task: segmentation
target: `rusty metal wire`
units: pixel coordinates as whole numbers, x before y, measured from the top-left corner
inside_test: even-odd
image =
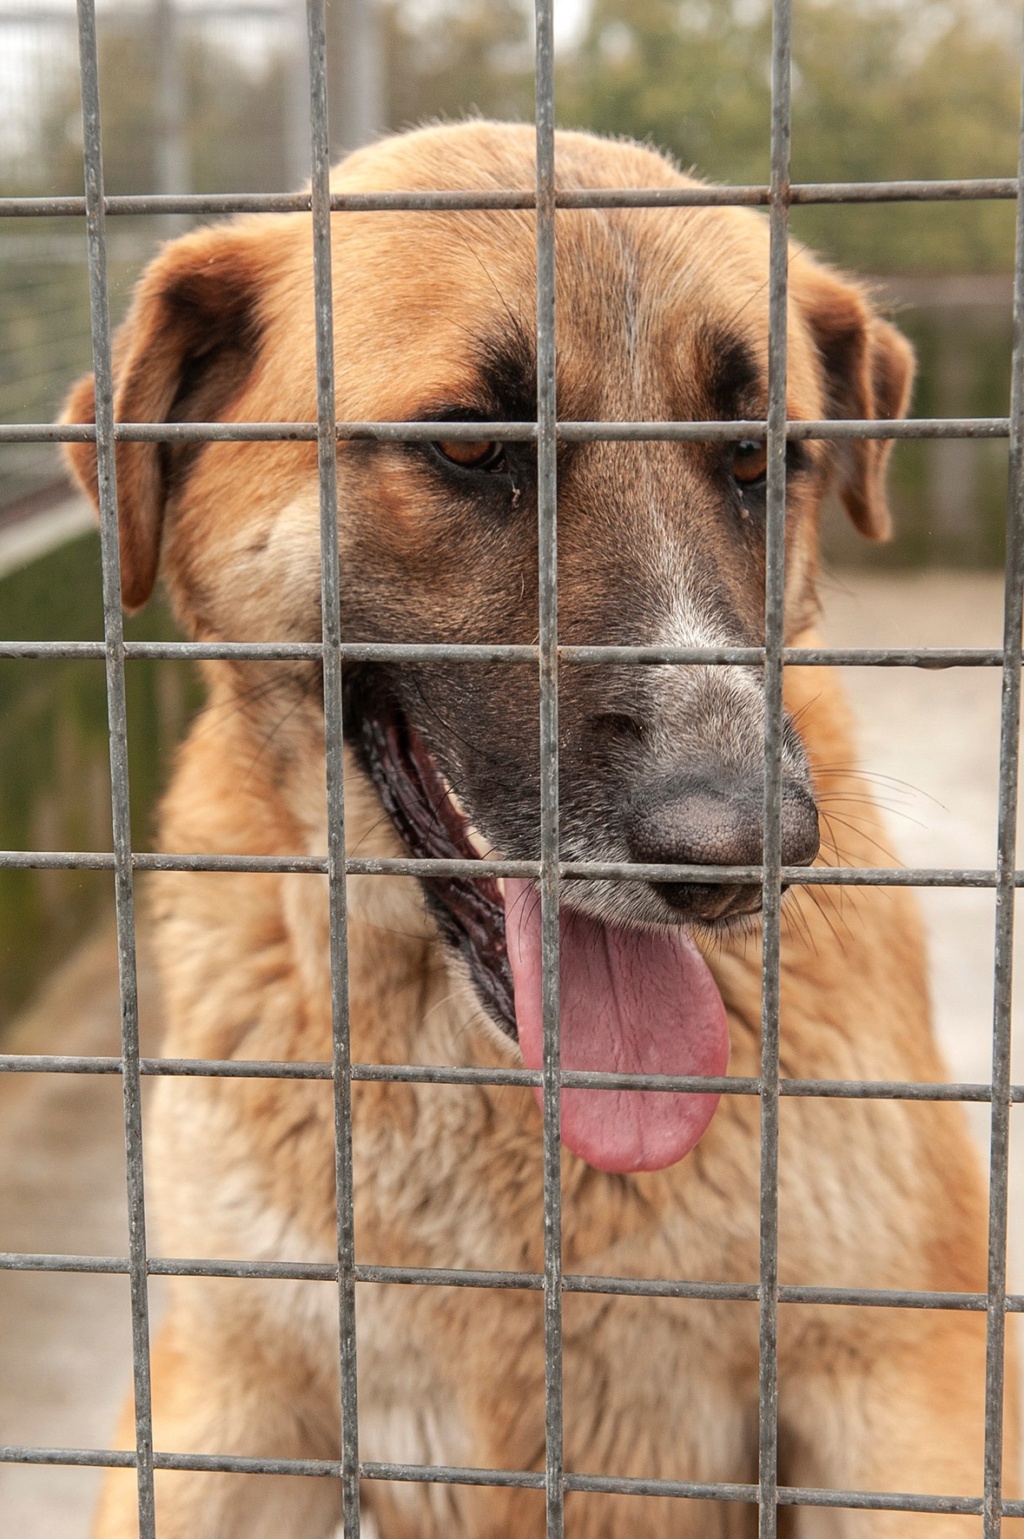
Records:
[[[107,665],[114,851],[4,851],[0,867],[111,870],[115,878],[122,1034],[119,1056],[0,1055],[0,1073],[115,1074],[123,1081],[130,1244],[124,1257],[0,1253],[0,1271],[126,1274],[131,1284],[136,1439],[130,1451],[16,1446],[0,1449],[0,1462],[135,1468],[141,1539],[156,1539],[152,1474],[157,1468],[334,1477],[342,1484],[345,1539],[359,1535],[359,1481],[515,1486],[545,1491],[547,1539],[561,1539],[567,1490],[747,1502],[758,1506],[760,1539],[774,1539],[779,1506],[981,1515],[986,1539],[997,1539],[1003,1516],[1024,1517],[1024,1503],[1002,1497],[1003,1342],[1006,1312],[1024,1313],[1024,1295],[1006,1292],[1009,1108],[1024,1101],[1024,1086],[1010,1082],[1013,898],[1024,877],[1015,865],[1024,547],[1024,209],[1020,179],[789,184],[791,25],[789,0],[773,3],[771,179],[767,186],[558,192],[554,183],[552,0],[536,0],[537,185],[494,191],[330,194],[323,0],[309,0],[311,191],[286,195],[104,196],[94,0],[78,0],[86,192],[83,198],[2,198],[0,216],[30,219],[58,214],[84,217],[87,233],[97,414],[96,426],[0,425],[0,442],[97,442],[105,612],[103,642],[0,642],[0,658],[91,657]],[[431,440],[437,424],[335,421],[330,238],[331,212],[407,210],[536,209],[538,408],[536,423],[444,424],[444,436],[537,442],[539,470],[539,640],[537,646],[352,645],[341,641],[335,444],[344,439]],[[541,1070],[353,1063],[348,1046],[345,887],[347,875],[477,875],[478,862],[346,858],[344,848],[341,677],[348,661],[429,659],[536,667],[541,682],[541,860],[491,862],[491,874],[536,876],[541,888],[544,973],[544,1052]],[[883,423],[786,421],[787,218],[792,205],[982,200],[1018,200],[1013,386],[1009,416]],[[782,629],[787,439],[1010,438],[1004,640],[1000,648],[786,649]],[[769,399],[766,421],[722,423],[559,422],[555,397],[554,228],[559,208],[764,206],[771,221]],[[780,860],[782,671],[790,666],[985,667],[1003,672],[998,845],[993,869],[786,868]],[[769,464],[765,646],[751,648],[559,647],[557,632],[557,443],[598,440],[729,440],[765,437]],[[143,213],[213,214],[309,212],[313,221],[318,385],[316,423],[114,424],[106,272],[106,219]],[[990,1083],[798,1080],[779,1076],[780,893],[785,884],[993,888],[997,907],[992,1076]],[[762,669],[766,704],[765,848],[762,866],[720,868],[561,861],[558,834],[558,668],[566,664],[752,664]],[[125,643],[121,624],[114,445],[131,440],[178,442],[306,440],[318,443],[324,631],[320,643]],[[989,1265],[986,1293],[783,1286],[777,1281],[778,1107],[790,1096],[971,1102],[991,1105]],[[561,1070],[558,1043],[558,896],[561,883],[583,878],[761,882],[764,908],[762,1059],[757,1077],[630,1076]],[[323,858],[142,854],[130,847],[124,662],[137,657],[323,661],[330,845]],[[987,1318],[985,1489],[956,1496],[795,1488],[777,1484],[777,1309],[791,1303],[979,1312]],[[761,1107],[761,1225],[759,1277],[740,1283],[604,1277],[563,1272],[560,1227],[559,1095],[564,1086],[704,1089],[759,1098]],[[136,870],[325,872],[331,893],[333,1058],[320,1063],[142,1058],[138,1042],[133,883]],[[566,1472],[562,1447],[562,1297],[577,1292],[756,1303],[759,1311],[759,1467],[757,1483],[642,1480]],[[544,1269],[533,1273],[362,1265],[354,1252],[350,1086],[359,1081],[544,1087]],[[153,1257],[146,1251],[140,1089],[143,1078],[162,1075],[330,1080],[335,1085],[337,1261],[323,1264]],[[355,1348],[356,1284],[519,1289],[544,1293],[546,1454],[544,1470],[470,1469],[359,1460]],[[341,1327],[340,1459],[260,1459],[153,1451],[147,1280],[168,1275],[299,1280],[335,1286]]]

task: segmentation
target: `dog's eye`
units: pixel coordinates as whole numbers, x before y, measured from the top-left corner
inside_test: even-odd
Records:
[[[442,440],[433,442],[432,447],[441,458],[463,469],[490,471],[502,468],[505,458],[505,445],[497,441],[484,441]]]
[[[767,468],[767,447],[764,441],[743,440],[735,445],[732,453],[731,472],[735,481],[742,487],[753,487],[765,479]]]

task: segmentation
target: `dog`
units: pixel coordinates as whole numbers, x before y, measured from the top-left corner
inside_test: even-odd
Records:
[[[344,441],[338,448],[343,640],[532,644],[537,634],[537,470],[534,446],[486,439],[486,424],[536,417],[534,211],[344,212],[331,222],[338,418],[440,422],[433,442]],[[562,420],[761,420],[767,409],[768,226],[749,209],[680,207],[557,212],[557,407]],[[563,442],[558,449],[558,639],[565,644],[751,647],[764,639],[766,447],[740,442]],[[566,660],[560,672],[560,853],[564,860],[756,865],[762,857],[764,703],[757,667],[588,665]],[[735,884],[565,880],[561,898],[561,1056],[565,1067],[756,1077],[760,1051],[760,886]],[[983,1483],[984,1313],[858,1307],[818,1300],[779,1307],[779,1480],[794,1487],[979,1495]],[[958,1106],[940,1103],[786,1097],[780,1105],[779,1280],[818,1287],[985,1291],[986,1196]],[[538,684],[536,666],[431,660],[345,664],[345,822],[350,855],[539,856]],[[146,603],[160,570],[182,628],[197,641],[318,641],[321,629],[317,454],[310,442],[119,443],[116,451],[122,587],[129,610]],[[751,1284],[759,1277],[759,1110],[756,1096],[563,1090],[563,1259],[567,1273]],[[114,349],[115,415],[121,422],[309,421],[317,415],[310,219],[262,215],[200,229],[166,245],[144,275]],[[540,1066],[540,905],[531,883],[488,879],[355,875],[347,881],[352,1055],[368,1063]],[[758,1478],[757,1302],[567,1292],[562,1300],[566,1468],[606,1476],[745,1483]],[[356,1255],[366,1265],[543,1270],[541,1093],[517,1086],[358,1082],[352,1090]],[[543,1301],[538,1291],[368,1283],[357,1288],[359,1445],[363,1460],[535,1470],[545,1461]],[[176,1077],[158,1082],[148,1119],[147,1181],[165,1256],[329,1263],[337,1255],[332,1085],[311,1080]],[[340,1447],[337,1289],[324,1282],[175,1277],[153,1352],[156,1448],[266,1458],[337,1459]],[[329,889],[319,874],[172,873],[153,879],[152,922],[172,1058],[330,1060]],[[785,1078],[939,1081],[919,920],[906,890],[801,888],[786,895],[781,929],[781,1066]],[[160,848],[180,852],[292,855],[326,850],[323,674],[311,661],[205,661],[208,700],[179,755],[160,819]],[[864,288],[792,244],[789,261],[788,414],[795,419],[900,417],[909,401],[913,353]],[[877,865],[883,828],[857,764],[847,707],[829,669],[786,668],[781,830],[783,863]],[[160,1539],[325,1539],[340,1523],[339,1483],[320,1477],[159,1470],[155,1480]],[[787,449],[786,642],[814,643],[818,513],[830,487],[869,540],[887,535],[886,442],[791,442]],[[478,121],[411,131],[350,155],[334,176],[337,191],[532,188],[533,130]],[[380,1539],[527,1539],[545,1532],[541,1490],[365,1479],[361,1501]],[[564,1517],[570,1539],[685,1539],[753,1532],[753,1503],[569,1490]],[[678,188],[692,183],[655,150],[567,131],[555,140],[560,188]],[[799,1506],[782,1511],[798,1536],[973,1535],[978,1518]],[[137,1534],[135,1474],[108,1473],[93,1531],[97,1539]],[[80,482],[97,498],[95,448],[67,449]],[[89,379],[70,395],[65,421],[95,420]],[[1013,1360],[1008,1347],[1004,1443],[1018,1438]],[[444,425],[480,424],[473,442]],[[120,1440],[135,1442],[129,1404]]]

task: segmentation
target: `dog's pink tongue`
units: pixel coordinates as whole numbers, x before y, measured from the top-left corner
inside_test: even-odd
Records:
[[[730,1055],[724,1004],[707,965],[690,938],[677,929],[654,932],[613,927],[564,909],[560,917],[560,1044],[562,1068],[616,1072],[723,1075]],[[703,1135],[718,1105],[718,1094],[565,1089],[561,1093],[562,1143],[591,1165],[610,1172],[650,1171],[670,1166],[684,1157]],[[508,879],[505,894],[507,946],[513,976],[519,1045],[527,1068],[541,1068],[543,1055],[540,904],[536,888],[524,881]]]

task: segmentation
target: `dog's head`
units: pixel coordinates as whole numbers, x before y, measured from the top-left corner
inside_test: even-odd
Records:
[[[768,351],[768,229],[762,215],[733,208],[561,211],[557,216],[557,415],[566,421],[747,420],[766,416]],[[536,232],[533,212],[342,213],[332,223],[338,418],[487,424],[536,416]],[[765,449],[759,441],[720,443],[563,443],[558,454],[558,631],[566,644],[759,645],[764,633]],[[760,672],[736,667],[566,665],[560,681],[560,848],[563,859],[745,865],[761,860],[764,726]],[[431,443],[345,442],[338,447],[343,638],[350,641],[529,642],[537,638],[537,467],[532,445],[444,436]],[[321,631],[316,446],[122,443],[116,451],[123,587],[129,608],[146,602],[160,566],[189,633],[207,639],[317,640]],[[199,231],[167,246],[146,273],[115,349],[116,416],[120,421],[309,421],[317,416],[309,218],[262,216]],[[465,855],[484,846],[516,859],[539,854],[538,684],[536,667],[435,662],[351,667],[345,673],[346,734],[412,852]],[[724,1067],[722,1005],[685,927],[724,927],[757,910],[760,891],[745,884],[567,883],[562,947],[563,1061],[573,1066],[702,1072]],[[873,309],[863,289],[793,248],[789,271],[788,410],[790,418],[895,418],[905,409],[912,369],[910,347]],[[427,883],[429,905],[490,1019],[540,1062],[539,935],[534,891],[521,883]],[[351,156],[335,178],[340,191],[533,187],[533,131],[478,122],[411,133]],[[889,528],[882,484],[888,444],[791,443],[787,474],[787,634],[794,636],[813,619],[817,510],[832,483],[864,535],[882,539]],[[676,187],[686,181],[666,159],[638,146],[563,133],[555,157],[560,187]],[[611,1169],[667,1164],[699,1137],[709,1097],[690,1097],[694,1136],[668,1136],[645,1111],[612,1138],[590,1126],[576,1136],[580,1152]],[[270,721],[265,752],[294,753],[296,733],[322,734],[315,681],[303,669],[277,666],[248,708]],[[782,861],[811,862],[818,849],[817,811],[799,732],[785,723]],[[78,477],[95,494],[95,451],[82,444],[69,448]],[[67,419],[93,419],[89,380],[72,394]]]

